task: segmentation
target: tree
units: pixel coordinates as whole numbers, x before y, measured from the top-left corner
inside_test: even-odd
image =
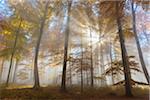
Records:
[[[86,7],[87,5],[87,9],[85,10],[87,14],[89,23],[88,27],[90,36],[90,55],[91,65],[90,69],[91,79],[91,87],[94,87],[94,74],[93,61],[93,42],[92,38],[93,38],[92,34],[92,30],[93,24],[92,25],[93,18],[91,17],[93,12],[92,9],[92,5],[87,3]]]
[[[120,17],[121,19],[120,12],[121,7],[120,9],[119,6],[121,3],[122,2],[116,1],[116,18],[118,29],[118,31],[120,43],[121,48],[122,58],[124,69],[125,82],[125,86],[126,96],[132,96],[131,87],[131,77],[129,65],[128,57],[125,45],[125,41],[122,29],[121,21]]]
[[[16,74],[17,69],[18,67],[19,59],[16,59],[14,72],[13,78],[13,82],[15,82]]]
[[[1,64],[1,68],[0,79],[0,83],[2,79],[3,69],[5,61],[5,59],[3,57]]]
[[[112,55],[112,44],[110,39],[109,51],[110,60],[111,64],[113,62]],[[112,84],[114,84],[114,80],[113,75],[114,77],[113,71],[111,72],[112,78]],[[110,65],[111,67],[112,69],[112,64]]]
[[[83,92],[83,44],[82,33],[81,35],[81,71],[80,69],[81,73],[81,92]]]
[[[8,86],[10,75],[11,70],[14,56],[15,54],[15,50],[17,45],[18,37],[19,35],[22,22],[22,19],[20,19],[20,22],[18,28],[16,32],[15,39],[12,52],[10,59],[10,62],[8,74],[6,84],[6,86]]]
[[[109,63],[108,62],[108,66],[109,66],[111,67],[107,68],[103,74],[106,75],[112,75],[113,73],[113,76],[111,77],[117,76],[119,74],[123,74],[124,71],[123,68],[122,60],[114,60],[113,62]],[[138,62],[136,62],[135,57],[136,56],[129,56],[128,59],[129,57],[129,62],[130,70],[136,71],[137,72],[141,72]]]
[[[16,10],[15,8],[14,14],[11,16],[9,20],[5,20],[6,22],[4,26],[3,24],[3,30],[1,31],[1,35],[3,38],[1,41],[1,47],[2,47],[0,51],[0,57],[6,58],[4,59],[6,60],[10,59],[10,64],[8,68],[8,75],[6,81],[6,85],[8,85],[10,77],[10,73],[11,73],[13,68],[12,67],[14,66],[12,66],[15,59],[19,59],[29,51],[25,48],[25,47],[27,43],[27,38],[28,34],[27,30],[28,30],[30,26],[28,26],[29,24],[20,16],[19,15],[16,11]]]
[[[40,31],[38,32],[40,32],[38,38],[35,51],[34,65],[34,75],[35,81],[34,88],[39,88],[40,86],[39,78],[38,67],[38,57],[40,45],[43,33],[46,19],[48,11],[49,3],[49,1],[47,1],[45,5],[44,13],[41,19],[40,27]]]
[[[150,83],[150,77],[148,72],[146,68],[146,66],[144,60],[143,54],[142,51],[138,37],[137,33],[136,24],[136,18],[134,6],[134,2],[135,1],[131,0],[131,4],[132,14],[132,22],[133,20],[132,24],[134,35],[136,42],[137,47],[140,60],[142,68],[144,72],[144,74],[148,83],[149,85]]]
[[[66,26],[65,37],[64,50],[64,56],[63,67],[62,76],[61,89],[62,91],[66,91],[66,71],[67,61],[68,55],[67,57],[68,53],[68,48],[69,34],[70,31],[69,28],[70,23],[69,25],[70,21],[70,17],[71,11],[72,0],[71,1],[69,0],[68,0],[67,4],[68,2],[67,13],[67,19]]]

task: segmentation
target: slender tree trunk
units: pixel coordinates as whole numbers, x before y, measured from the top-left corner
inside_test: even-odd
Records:
[[[2,81],[2,77],[4,65],[5,59],[3,57],[1,65],[1,71],[0,76],[1,78],[0,83]]]
[[[41,40],[43,33],[43,31],[46,19],[47,13],[49,2],[47,2],[45,8],[44,15],[41,20],[40,32],[39,35],[36,46],[35,52],[34,65],[34,84],[33,88],[35,88],[35,89],[40,87],[39,75],[38,70],[38,57],[40,46]]]
[[[112,48],[111,39],[110,41],[110,45],[109,49],[110,49],[109,53],[110,57],[110,64],[111,68],[113,68],[112,63]],[[112,76],[112,86],[114,84],[114,80],[113,69],[111,74]]]
[[[131,0],[132,13],[132,17],[133,23],[132,21],[133,25],[133,30],[136,42],[137,47],[140,60],[142,67],[142,68],[144,72],[144,74],[149,85],[150,81],[150,77],[148,72],[146,68],[146,67],[143,56],[142,50],[140,46],[140,44],[137,33],[136,26],[136,17],[134,7],[134,2],[135,1]]]
[[[103,74],[105,69],[104,64],[104,60],[103,51],[102,44],[100,44],[100,58],[101,56],[100,60],[101,64],[100,62],[101,71],[101,79],[102,77],[101,81],[101,85],[103,88],[106,84],[106,77],[102,75]]]
[[[70,66],[69,70],[70,80],[70,86],[72,86],[72,67],[71,62],[69,62],[69,66]]]
[[[98,72],[102,72],[99,74],[101,74],[101,78],[103,78],[104,79],[100,79],[101,86],[107,85],[106,84],[106,80],[105,79],[107,78],[103,77],[102,77],[102,73],[103,73],[105,68],[104,67],[104,63],[103,52],[102,48],[103,50],[101,42],[102,40],[101,31],[101,27],[100,16],[99,14],[99,64],[100,62],[99,67],[100,71]],[[100,14],[100,12],[98,13]]]
[[[91,54],[90,52],[91,65],[90,69],[91,79],[91,83],[90,84],[92,89],[94,86],[94,75],[93,62],[93,52],[92,39],[92,30],[90,29],[92,29],[91,25],[87,26],[89,27],[90,33],[90,50]],[[91,19],[90,14],[88,9],[92,8],[91,7],[87,7],[87,11],[86,9],[89,20],[89,22],[91,22]],[[90,24],[91,24],[92,23],[90,23]]]
[[[22,20],[21,18],[20,21],[18,28],[16,32],[14,44],[12,52],[10,59],[10,63],[8,71],[8,74],[6,82],[6,86],[8,86],[10,75],[12,67],[14,55],[15,55],[15,51],[17,44],[18,38],[20,31]]]
[[[19,60],[16,60],[14,72],[13,79],[13,84],[15,81],[16,75],[17,67],[18,69],[18,64]]]
[[[143,25],[142,26],[143,33],[148,43],[149,45],[150,43],[150,41],[148,35],[146,31],[146,27],[147,26]],[[136,16],[135,15],[135,17],[136,17]],[[136,26],[136,23],[135,24]]]
[[[70,17],[70,13],[71,9],[72,1],[68,1],[68,10],[67,14],[68,12],[67,17],[67,25],[65,34],[65,38],[64,51],[64,58],[63,67],[62,78],[61,89],[62,91],[66,91],[66,70],[67,62],[68,52],[68,48],[69,36],[70,28],[69,30]]]
[[[81,71],[80,69],[81,73],[81,92],[83,92],[83,45],[82,36],[82,32],[81,35]]]
[[[93,50],[92,41],[92,37],[91,26],[90,28],[90,46],[91,52],[90,50],[91,54],[90,52],[91,64],[90,70],[91,74],[91,86],[93,89],[94,85],[94,81],[93,77],[94,79],[93,70]]]
[[[70,87],[72,86],[72,68],[73,64],[69,59],[69,75]],[[72,49],[71,46],[69,51],[71,52]]]
[[[86,70],[86,75],[87,87],[89,85],[88,74],[88,67]]]
[[[131,87],[131,75],[130,71],[128,58],[126,49],[125,45],[125,41],[122,29],[121,21],[119,13],[119,1],[116,1],[116,17],[118,29],[118,31],[120,43],[121,48],[122,58],[124,69],[125,83],[125,90],[126,96],[132,96]]]

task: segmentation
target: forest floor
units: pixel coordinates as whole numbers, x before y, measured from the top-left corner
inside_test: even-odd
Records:
[[[111,88],[113,87],[97,88],[92,89],[90,88],[85,88],[83,93],[80,92],[80,88],[78,87],[76,87],[68,88],[66,92],[62,92],[59,87],[49,86],[47,87],[43,87],[36,90],[36,89],[29,88],[15,89],[1,89],[0,96],[0,100],[149,100],[149,88],[133,88],[132,91],[134,96],[132,97],[128,97],[124,96],[124,89],[123,87]]]

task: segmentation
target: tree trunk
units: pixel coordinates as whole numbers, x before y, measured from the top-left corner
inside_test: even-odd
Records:
[[[90,55],[91,61],[91,65],[90,69],[91,75],[91,86],[93,89],[94,85],[94,81],[93,77],[94,79],[93,70],[93,53],[92,40],[92,36],[91,27],[90,30],[90,47],[91,51]]]
[[[88,68],[86,68],[86,80],[87,86],[89,86],[89,82],[88,75]]]
[[[101,71],[101,79],[102,77],[101,81],[101,85],[103,88],[106,84],[106,77],[102,75],[103,74],[105,69],[104,62],[104,58],[103,51],[102,44],[100,44],[100,60],[101,64],[100,62]]]
[[[149,85],[150,81],[150,77],[148,72],[146,68],[145,62],[144,61],[143,54],[141,49],[140,44],[137,33],[136,26],[136,17],[134,7],[134,2],[135,1],[131,0],[132,13],[132,17],[133,23],[132,21],[133,26],[133,30],[136,42],[137,47],[140,60],[142,67],[142,68],[144,72],[144,74]]]
[[[38,69],[38,57],[39,51],[41,40],[43,33],[43,31],[46,19],[47,13],[49,2],[47,2],[45,8],[44,15],[41,20],[40,32],[39,35],[36,46],[35,52],[34,65],[34,75],[35,81],[34,79],[34,84],[33,88],[39,88],[40,86],[39,76]]]
[[[18,69],[18,64],[19,60],[16,60],[16,62],[14,71],[13,80],[13,84],[15,81],[16,75],[17,67]]]
[[[1,78],[0,83],[2,81],[2,77],[4,65],[5,59],[3,57],[1,65],[1,71],[0,76]]]
[[[145,37],[148,43],[149,45],[150,43],[149,37],[146,31],[146,26],[144,25],[142,25],[142,30]],[[135,15],[135,17],[136,17],[136,16]],[[136,23],[135,24],[136,26]]]
[[[81,71],[80,69],[81,73],[81,94],[83,91],[83,45],[82,36],[82,32],[81,35]]]
[[[126,49],[124,41],[125,41],[122,29],[121,21],[119,13],[118,9],[119,11],[119,1],[116,1],[116,17],[118,29],[118,31],[120,43],[121,48],[122,58],[124,69],[125,83],[125,89],[126,93],[125,91],[127,97],[128,96],[132,96],[131,87],[131,75],[130,71],[128,58]]]
[[[70,86],[72,86],[72,65],[71,64],[73,63],[69,62],[69,66],[70,66],[69,70],[70,80]]]
[[[113,59],[112,61],[112,44],[110,39],[110,45],[109,49],[110,49],[109,53],[110,57],[110,64],[111,68],[113,68],[112,63]],[[112,76],[112,86],[114,84],[114,80],[113,69],[111,74]]]
[[[67,19],[67,25],[65,34],[65,38],[64,51],[64,58],[63,65],[62,78],[61,89],[62,91],[66,91],[66,68],[67,64],[68,52],[68,48],[69,36],[70,28],[69,30],[70,17],[70,13],[71,9],[72,1],[68,1],[68,6]]]
[[[21,26],[22,20],[21,18],[20,21],[18,28],[16,32],[14,44],[12,52],[10,59],[10,63],[8,71],[8,74],[6,82],[6,86],[8,86],[10,75],[12,67],[14,55],[15,55],[15,51],[17,44],[19,34]]]
[[[69,70],[68,68],[69,72],[69,76],[70,88],[72,85],[72,70],[73,62],[69,60],[68,65],[69,63]],[[70,47],[69,51],[71,52],[72,48]]]

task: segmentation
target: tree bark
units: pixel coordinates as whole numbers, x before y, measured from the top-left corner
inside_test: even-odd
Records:
[[[65,38],[64,51],[64,56],[63,67],[62,76],[61,89],[62,91],[66,91],[66,68],[67,64],[68,52],[68,48],[69,36],[70,28],[69,30],[70,17],[70,13],[71,9],[72,1],[68,1],[68,6],[67,19],[67,25],[65,34]]]
[[[121,22],[120,15],[118,9],[119,11],[119,1],[116,1],[116,17],[118,29],[118,31],[120,43],[122,56],[123,65],[124,69],[125,83],[125,90],[126,96],[132,96],[131,87],[131,75],[130,71],[128,58],[126,49],[125,44],[125,39],[123,34]]]
[[[134,1],[132,0],[131,1],[132,14],[132,18],[133,22],[132,21],[134,35],[135,37],[137,47],[140,60],[144,74],[148,83],[149,85],[150,83],[150,77],[148,72],[146,68],[146,66],[144,60],[142,51],[138,37],[136,27],[136,17],[134,7]]]

